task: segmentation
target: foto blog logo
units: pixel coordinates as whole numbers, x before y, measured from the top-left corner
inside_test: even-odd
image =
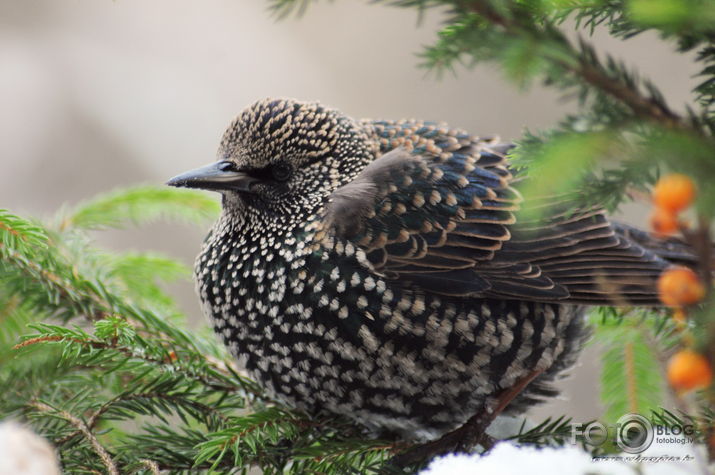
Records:
[[[579,440],[592,447],[598,447],[610,440],[614,441],[621,451],[628,454],[637,454],[641,453],[650,447],[654,440],[659,443],[692,443],[697,432],[695,426],[690,424],[653,425],[646,417],[633,413],[623,415],[615,424],[606,425],[596,420],[586,425],[580,424],[571,424],[571,444],[577,444]]]

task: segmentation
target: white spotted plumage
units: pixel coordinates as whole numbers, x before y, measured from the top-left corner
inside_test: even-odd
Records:
[[[279,185],[258,184],[255,194],[223,193],[223,214],[210,233],[196,262],[195,275],[203,309],[223,341],[271,395],[306,411],[346,414],[375,432],[392,431],[408,438],[426,438],[455,427],[479,410],[489,398],[538,366],[549,371],[544,383],[572,362],[579,340],[579,308],[530,301],[524,308],[517,302],[480,299],[456,299],[428,293],[394,281],[388,274],[376,271],[365,246],[327,231],[322,221],[332,193],[358,176],[387,147],[422,148],[439,156],[449,148],[436,149],[433,140],[415,135],[423,128],[448,136],[447,147],[456,147],[466,139],[443,126],[404,122],[403,132],[391,128],[389,138],[380,137],[377,123],[355,121],[317,104],[283,100],[264,100],[247,109],[230,126],[221,143],[218,158],[235,162],[243,169],[262,170],[278,158],[292,163],[293,179]],[[370,212],[403,217],[412,208],[457,204],[456,192],[415,192],[402,202],[383,203]],[[393,236],[385,229],[370,238],[371,250],[391,242],[406,243],[413,235],[402,231]],[[512,407],[519,409],[550,390],[542,384]],[[405,179],[404,187],[425,176],[439,179],[444,173],[436,168]],[[424,220],[420,232],[431,232],[436,225]]]

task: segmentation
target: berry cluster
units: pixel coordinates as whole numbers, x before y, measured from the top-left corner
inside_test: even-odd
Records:
[[[703,300],[706,294],[706,287],[694,271],[686,267],[674,266],[664,272],[659,278],[658,287],[660,300],[666,305],[674,308],[673,316],[683,335],[683,340],[686,347],[672,356],[668,363],[667,374],[669,383],[679,393],[707,387],[712,383],[712,368],[707,358],[699,352],[692,349],[694,338],[688,333],[687,308]],[[650,223],[654,234],[663,237],[671,236],[679,231],[683,231],[687,228],[678,215],[692,204],[696,194],[695,184],[688,176],[680,174],[669,174],[660,179],[653,190],[653,203],[655,207]]]
[[[679,213],[689,207],[694,199],[696,192],[693,181],[688,176],[680,174],[669,174],[660,179],[653,190],[653,203],[655,208],[650,221],[651,227],[654,232],[661,236],[669,236],[677,232],[683,225],[679,218]]]

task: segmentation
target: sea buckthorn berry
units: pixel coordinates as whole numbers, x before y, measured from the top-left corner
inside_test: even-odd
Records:
[[[653,232],[658,235],[665,236],[672,235],[678,230],[679,226],[677,215],[673,212],[663,208],[657,207],[654,211],[650,218],[650,225]]]
[[[663,272],[660,277],[657,284],[660,300],[665,304],[671,306],[678,306],[694,304],[701,300],[705,294],[705,288],[695,273],[690,269],[683,267],[673,267]]]
[[[681,308],[677,308],[674,312],[672,316],[673,320],[680,325],[683,325],[687,323],[687,315],[685,311]]]
[[[679,391],[688,391],[708,387],[712,382],[712,369],[708,360],[702,355],[691,350],[686,349],[678,352],[669,360],[667,368],[667,377],[669,382],[672,387]]]
[[[695,186],[692,180],[688,176],[681,174],[670,174],[661,178],[656,184],[653,191],[653,202],[659,208],[673,212],[678,212],[688,207],[692,202],[695,196]]]

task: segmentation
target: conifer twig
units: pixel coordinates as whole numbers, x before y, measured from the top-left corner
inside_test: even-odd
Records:
[[[541,371],[533,371],[519,381],[513,386],[504,390],[491,405],[486,407],[458,428],[433,441],[413,447],[391,459],[390,464],[399,467],[406,467],[453,451],[462,452],[467,452],[482,441],[486,443],[485,450],[494,445],[494,439],[487,435],[486,431],[497,416],[502,413],[513,400],[517,396],[537,377],[543,372]]]
[[[42,412],[49,413],[56,413],[77,429],[88,441],[106,468],[110,475],[120,475],[116,465],[109,453],[100,443],[85,422],[66,411],[56,409],[44,403],[37,401],[33,401],[29,405]]]
[[[162,366],[167,366],[166,361],[143,354],[138,353],[131,348],[121,346],[116,342],[109,342],[82,340],[82,339],[56,335],[49,335],[28,339],[14,346],[13,349],[19,349],[34,344],[46,342],[71,341],[75,343],[91,347],[95,349],[110,349],[118,352],[129,358],[136,358],[144,361]],[[200,375],[189,373],[187,371],[186,376],[200,382],[207,387],[220,391],[233,392],[239,390],[249,391],[242,387],[224,385],[209,380]],[[256,392],[256,396],[264,396]]]
[[[671,129],[698,132],[691,127],[679,116],[664,104],[643,96],[637,90],[610,77],[600,69],[584,60],[582,55],[578,55],[575,49],[566,38],[560,38],[578,61],[574,64],[552,56],[550,60],[565,70],[580,77],[587,83],[611,96],[618,101],[628,106],[635,115]],[[494,24],[502,28],[505,32],[518,36],[522,34],[524,30],[519,23],[503,15],[483,0],[466,3],[459,2],[462,7],[479,15]]]

